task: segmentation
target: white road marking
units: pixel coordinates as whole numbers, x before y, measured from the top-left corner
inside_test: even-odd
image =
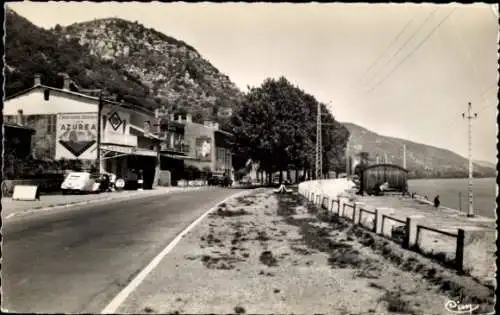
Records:
[[[103,310],[100,314],[116,314],[118,309],[127,298],[142,282],[148,275],[161,261],[179,242],[182,238],[211,212],[218,208],[220,204],[224,203],[233,198],[237,198],[250,192],[246,190],[245,191],[232,195],[217,203],[217,205],[209,209],[187,227],[170,242],[148,265],[120,292],[118,294]]]
[[[168,190],[164,191],[158,190],[150,190],[154,193],[143,194],[119,195],[112,195],[108,197],[86,200],[78,201],[66,204],[56,204],[49,206],[39,208],[29,209],[24,211],[14,212],[7,215],[4,219],[5,221],[14,217],[20,217],[33,214],[40,214],[51,211],[69,208],[73,208],[78,206],[89,205],[96,203],[106,203],[112,201],[128,200],[139,199],[145,197],[154,197],[173,193],[177,192],[190,191],[194,191],[199,190],[203,187],[188,187],[183,189],[175,190]]]

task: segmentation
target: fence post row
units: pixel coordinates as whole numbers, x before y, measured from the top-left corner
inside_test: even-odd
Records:
[[[411,224],[411,218],[407,216],[406,223],[405,233],[402,246],[404,249],[408,249],[409,247],[409,240],[410,228],[409,228]]]
[[[384,230],[386,215],[384,214],[382,214],[381,219],[381,235],[384,236]]]
[[[464,259],[464,255],[465,235],[465,231],[462,229],[458,229],[457,239],[456,256],[455,255],[456,269],[460,272],[462,272],[464,268],[463,269]]]

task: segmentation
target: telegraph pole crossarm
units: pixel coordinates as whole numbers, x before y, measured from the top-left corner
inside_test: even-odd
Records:
[[[476,119],[478,117],[477,113],[471,113],[472,107],[471,103],[469,101],[468,105],[468,109],[467,113],[462,113],[463,118],[468,120],[468,147],[469,169],[468,194],[469,204],[467,216],[472,217],[474,216],[473,199],[472,183],[473,177],[472,149],[472,119]]]

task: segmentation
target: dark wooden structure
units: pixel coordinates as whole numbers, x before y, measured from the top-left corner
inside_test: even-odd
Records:
[[[389,164],[377,164],[366,167],[363,172],[363,189],[366,193],[371,194],[375,194],[379,192],[379,187],[383,184],[387,182],[389,187],[387,191],[392,192],[396,191],[397,192],[406,193],[407,191],[408,170],[405,169],[397,165]]]

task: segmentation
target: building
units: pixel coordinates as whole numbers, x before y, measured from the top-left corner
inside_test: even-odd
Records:
[[[21,176],[22,168],[20,168],[20,163],[28,158],[31,154],[31,141],[32,137],[35,133],[34,129],[22,125],[22,122],[18,121],[16,122],[5,122],[3,132],[3,146],[4,150],[3,155],[3,175],[4,179],[17,179]]]
[[[234,179],[234,171],[232,165],[232,154],[231,145],[232,134],[219,129],[219,124],[209,121],[205,121],[203,125],[192,121],[192,116],[188,113],[185,117],[170,115],[160,120],[161,155],[160,162],[161,170],[170,172],[172,184],[181,179],[186,179],[183,171],[187,167],[191,166],[205,173],[220,174],[227,173]]]
[[[365,168],[363,172],[363,187],[364,191],[370,194],[375,192],[380,185],[387,183],[390,190],[397,191],[403,193],[407,192],[408,186],[407,187],[408,174],[408,170],[405,169],[397,165],[389,164],[375,164]]]
[[[150,131],[155,121],[155,116],[153,112],[133,105],[106,100],[100,97],[76,92],[70,90],[71,79],[65,76],[63,89],[42,85],[40,76],[36,74],[33,87],[9,97],[4,101],[4,120],[11,123],[22,119],[25,125],[36,130],[31,146],[31,150],[35,158],[56,160],[65,159],[82,161],[85,169],[97,168],[103,171],[113,173],[127,181],[132,182],[137,179],[137,174],[142,173],[145,188],[151,188],[156,181],[157,174],[159,170],[159,157],[160,139]]]
[[[31,146],[32,138],[35,133],[34,129],[23,125],[17,122],[4,122],[4,155],[11,155],[17,159],[24,159],[28,157],[31,153]]]

